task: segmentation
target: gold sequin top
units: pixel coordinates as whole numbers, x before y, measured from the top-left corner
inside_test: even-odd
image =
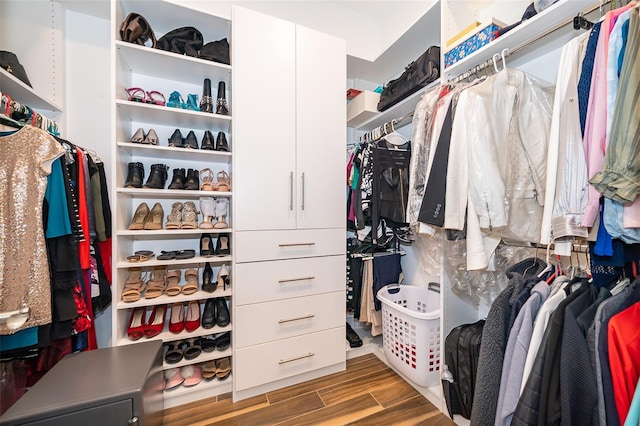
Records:
[[[12,329],[4,322],[0,322],[0,335],[11,334],[26,328],[51,323],[51,287],[43,224],[43,201],[47,183],[47,177],[51,172],[52,161],[64,154],[65,150],[56,140],[43,130],[30,126],[26,126],[9,136],[0,136],[0,313],[18,310],[24,302],[30,307],[30,314],[25,323]]]

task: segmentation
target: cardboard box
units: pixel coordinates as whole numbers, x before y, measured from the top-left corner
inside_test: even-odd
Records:
[[[497,36],[498,31],[506,26],[505,24],[493,18],[491,22],[477,27],[475,31],[459,43],[454,46],[444,54],[445,69],[450,66],[463,59],[477,50],[494,40]]]

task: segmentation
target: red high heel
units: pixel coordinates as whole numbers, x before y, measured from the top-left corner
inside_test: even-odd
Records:
[[[187,316],[185,322],[185,329],[189,332],[196,330],[200,325],[200,306],[199,301],[193,301],[188,304],[187,310]]]
[[[134,341],[139,339],[145,334],[146,322],[146,310],[143,306],[138,308],[134,308],[131,312],[130,318],[127,330],[127,335],[129,339]]]
[[[171,311],[169,327],[169,331],[177,334],[181,332],[184,328],[184,307],[182,303],[174,303],[171,307]]]
[[[157,336],[163,331],[165,322],[166,312],[166,305],[155,305],[150,317],[144,330],[144,333],[147,338],[151,338]]]

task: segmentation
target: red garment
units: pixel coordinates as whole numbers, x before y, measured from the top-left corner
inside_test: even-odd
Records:
[[[90,266],[90,235],[88,214],[87,201],[87,197],[84,178],[83,155],[82,151],[78,148],[77,153],[78,162],[77,195],[78,209],[80,222],[84,238],[84,241],[80,241],[78,244],[79,258],[81,269],[88,269]]]
[[[103,268],[108,281],[110,286],[112,283],[112,277],[111,273],[112,269],[112,241],[110,236],[103,242],[98,241],[97,243],[98,251],[99,249]]]
[[[640,301],[627,309],[612,317],[608,326],[608,342],[609,358],[615,402],[621,425],[625,422],[640,374],[640,326]]]

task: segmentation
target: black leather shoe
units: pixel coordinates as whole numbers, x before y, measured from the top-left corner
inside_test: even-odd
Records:
[[[184,148],[197,149],[198,149],[198,143],[194,131],[190,130],[185,140]]]
[[[186,179],[185,173],[185,169],[183,168],[177,168],[173,169],[173,175],[172,180],[168,187],[168,189],[184,189],[184,183]]]
[[[200,240],[200,256],[205,257],[209,257],[214,255],[214,251],[213,240],[211,234],[207,233],[202,233]]]
[[[216,114],[225,115],[229,114],[228,110],[228,106],[226,100],[226,86],[224,81],[220,81],[218,84],[218,91],[216,105]]]
[[[214,139],[212,133],[208,130],[206,130],[203,137],[201,144],[201,149],[204,150],[214,150],[215,146],[214,145]]]
[[[203,94],[200,103],[199,108],[201,112],[213,113],[213,100],[211,90],[211,80],[205,77],[203,85]]]
[[[216,325],[217,321],[217,298],[212,299],[207,299],[204,308],[201,320],[202,327],[206,329],[212,328]]]
[[[168,165],[160,164],[153,164],[151,167],[151,171],[147,181],[144,186],[145,188],[160,189],[164,189],[167,178]]]
[[[199,174],[198,170],[190,169],[188,169],[186,180],[184,185],[184,189],[187,190],[199,190]]]
[[[218,256],[227,256],[231,254],[230,247],[230,234],[219,234],[216,242],[215,255]]]
[[[216,308],[216,324],[221,327],[226,327],[230,322],[230,313],[228,309],[226,300],[223,296],[219,298],[215,298],[214,301]]]
[[[128,165],[128,172],[124,187],[127,188],[142,188],[142,184],[144,179],[144,167],[142,163],[138,162],[129,162]]]
[[[184,147],[184,139],[179,129],[175,129],[175,130],[172,135],[168,140],[168,145],[174,147]]]
[[[220,151],[229,152],[229,148],[225,133],[223,132],[219,132],[217,136],[216,144],[215,149],[216,151]]]
[[[206,262],[203,272],[202,281],[202,290],[207,292],[212,293],[216,290],[217,286],[217,281],[213,281],[213,271],[211,266],[209,262]]]

